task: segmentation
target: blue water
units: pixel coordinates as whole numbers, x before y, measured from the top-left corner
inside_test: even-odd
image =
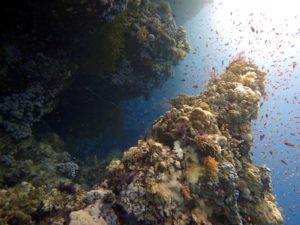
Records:
[[[136,144],[137,140],[142,137],[153,121],[169,109],[168,100],[179,94],[197,95],[205,89],[205,83],[209,78],[209,72],[213,67],[217,72],[222,72],[234,56],[242,52],[262,69],[268,73],[266,79],[268,98],[262,101],[262,105],[257,120],[253,121],[253,134],[255,139],[253,147],[254,159],[257,164],[265,164],[272,170],[271,174],[273,181],[274,192],[285,216],[285,225],[300,224],[300,181],[299,177],[300,157],[300,44],[300,13],[298,18],[297,11],[300,11],[300,6],[296,5],[288,6],[280,2],[273,4],[271,11],[268,4],[256,5],[258,1],[251,1],[254,5],[246,5],[250,3],[237,4],[241,1],[228,0],[224,3],[217,1],[205,5],[194,17],[182,24],[187,30],[188,39],[192,47],[191,51],[184,61],[174,67],[174,76],[161,86],[153,90],[148,99],[142,97],[122,102],[120,106],[123,117],[122,134],[111,143],[111,138],[108,134],[97,141],[90,142],[91,148],[101,145],[101,149],[109,149],[114,148],[124,150],[129,147]],[[285,140],[291,142],[296,147],[290,147],[284,144]],[[264,138],[259,138],[264,134]]]

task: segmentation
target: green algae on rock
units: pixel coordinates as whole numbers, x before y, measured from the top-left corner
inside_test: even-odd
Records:
[[[230,64],[221,76],[210,81],[207,86],[207,90],[194,97],[186,96],[180,96],[174,100],[175,107],[153,123],[150,138],[138,141],[138,146],[129,148],[124,154],[122,160],[112,161],[107,168],[107,176],[98,190],[98,196],[90,206],[79,211],[72,212],[70,216],[70,225],[84,224],[84,220],[89,220],[90,224],[117,224],[221,224],[225,225],[236,224],[240,225],[245,224],[278,225],[283,223],[283,218],[276,204],[276,200],[272,193],[271,182],[268,167],[254,165],[250,153],[252,142],[250,122],[257,117],[260,97],[265,94],[264,81],[265,73],[259,71],[255,65],[242,59],[237,59]],[[108,192],[115,197],[110,196],[109,201],[104,196]]]

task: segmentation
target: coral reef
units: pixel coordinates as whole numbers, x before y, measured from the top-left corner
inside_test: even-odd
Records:
[[[71,213],[70,224],[84,224],[85,219],[94,224],[150,224],[221,224],[225,225],[236,224],[255,224],[268,225],[283,224],[283,219],[281,213],[276,205],[276,199],[272,194],[271,181],[268,167],[253,165],[250,152],[252,141],[250,123],[256,117],[259,106],[259,99],[265,93],[264,86],[264,73],[258,70],[255,65],[242,59],[238,59],[232,62],[221,76],[210,81],[207,86],[207,90],[194,97],[180,96],[173,101],[175,107],[153,123],[149,138],[138,141],[138,145],[130,148],[123,155],[122,160],[113,160],[107,168],[106,177],[95,192],[99,191],[98,198],[92,200],[87,208]],[[109,201],[105,197],[105,192],[110,193]],[[235,67],[240,67],[239,71],[235,72]]]
[[[85,191],[71,179],[74,179],[75,171],[79,167],[71,159],[70,155],[66,152],[62,151],[63,147],[63,143],[56,134],[49,134],[41,138],[30,137],[17,143],[8,136],[1,134],[0,137],[0,224],[36,224],[63,223],[65,214],[83,205],[83,201],[85,197]],[[61,173],[64,167],[64,174]]]
[[[30,137],[16,142],[7,134],[0,133],[0,224],[65,224],[68,220],[68,216],[70,212],[84,207],[95,199],[99,198],[96,192],[86,192],[86,190],[96,183],[104,174],[105,169],[112,159],[116,159],[120,157],[120,152],[117,151],[113,152],[105,159],[100,160],[94,157],[74,161],[68,152],[64,151],[64,142],[55,133],[48,133],[43,135]]]
[[[26,138],[31,135],[32,131],[31,128],[34,123],[40,121],[44,114],[51,112],[54,109],[58,94],[61,92],[65,84],[71,76],[71,66],[67,66],[41,53],[36,54],[34,57],[30,57],[25,54],[15,46],[9,45],[3,45],[0,49],[3,57],[1,64],[3,68],[0,73],[0,76],[3,81],[0,86],[0,124],[6,132],[16,139]]]
[[[100,17],[106,21],[110,21],[114,19],[118,14],[126,9],[128,0],[100,0],[100,7],[99,14],[100,12]]]
[[[124,85],[130,91],[137,91],[147,92],[156,85],[161,82],[162,78],[170,76],[172,72],[171,68],[172,64],[177,63],[185,57],[190,48],[190,47],[187,41],[185,30],[181,27],[177,27],[170,7],[167,1],[159,1],[155,0],[145,1],[137,1],[129,0],[127,10],[126,9],[128,31],[126,37],[126,41],[127,45],[123,55],[120,61],[120,66],[117,65],[112,73],[114,78],[114,84],[118,86]],[[123,72],[124,66],[124,62],[129,62],[131,66],[130,70],[126,69],[127,73]],[[121,77],[117,81],[117,77]]]
[[[172,64],[177,63],[185,57],[190,48],[183,27],[177,27],[169,5],[166,0],[145,0],[141,1],[129,0],[74,1],[70,0],[62,1],[55,0],[45,4],[35,0],[31,0],[20,4],[15,1],[4,4],[0,11],[4,19],[0,23],[2,30],[0,37],[1,42],[0,51],[0,77],[2,81],[0,85],[0,128],[9,134],[17,140],[28,137],[32,134],[33,126],[56,108],[61,99],[68,108],[75,95],[77,104],[79,100],[78,95],[86,95],[90,89],[94,96],[100,96],[108,89],[118,87],[114,99],[115,103],[127,97],[146,95],[151,89],[160,84],[172,74]]]

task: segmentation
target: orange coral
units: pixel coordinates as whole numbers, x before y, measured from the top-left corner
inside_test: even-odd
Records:
[[[191,196],[189,186],[185,184],[185,185],[182,186],[182,194],[186,201],[187,200],[191,200],[192,197]]]
[[[215,160],[216,159],[210,156],[209,156],[205,159],[205,163],[208,168],[213,171],[217,171],[218,169],[218,162]]]

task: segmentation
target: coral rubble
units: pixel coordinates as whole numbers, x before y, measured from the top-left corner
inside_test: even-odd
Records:
[[[221,76],[210,81],[207,86],[207,90],[194,97],[179,95],[173,102],[175,107],[153,123],[150,137],[138,141],[138,145],[130,148],[125,152],[121,160],[112,161],[107,168],[106,177],[98,190],[94,190],[98,197],[92,201],[88,207],[79,211],[72,212],[70,217],[72,225],[83,224],[88,221],[92,224],[182,224],[239,224],[255,224],[268,225],[283,224],[283,219],[281,213],[276,205],[276,200],[272,193],[271,182],[268,168],[253,164],[250,152],[253,139],[251,133],[251,120],[256,119],[260,98],[264,93],[264,73],[258,70],[256,66],[239,58],[230,64]]]

